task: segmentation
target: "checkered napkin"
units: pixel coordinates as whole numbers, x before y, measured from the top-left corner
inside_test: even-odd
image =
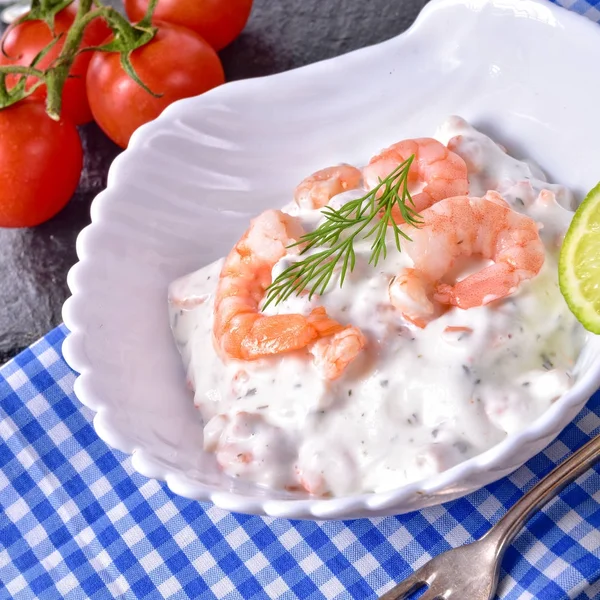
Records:
[[[600,431],[600,392],[554,443],[513,475],[463,499],[441,506],[397,517],[339,522],[298,522],[228,513],[215,507],[177,497],[164,485],[133,472],[129,456],[110,450],[97,436],[91,424],[92,412],[78,402],[73,393],[74,374],[65,363],[60,351],[67,329],[59,327],[0,370],[0,599],[187,598],[287,598],[375,598],[435,554],[481,537],[522,494],[566,456]],[[600,549],[600,467],[589,471],[532,519],[505,555],[499,592],[501,599],[600,599]]]
[[[92,412],[78,402],[73,393],[74,375],[59,353],[67,330],[63,327],[53,331],[0,370],[0,598],[27,599],[136,598],[228,598],[303,598],[375,598],[435,554],[481,537],[522,494],[566,456],[600,431],[600,392],[554,444],[511,476],[463,499],[438,507],[397,517],[339,522],[299,522],[232,514],[209,505],[178,498],[164,485],[133,472],[129,456],[110,450],[97,436],[91,424]],[[600,468],[588,471],[532,520],[505,555],[499,594],[502,599],[600,599]]]
[[[79,403],[72,392],[75,376],[61,357],[61,346],[67,332],[64,326],[53,331],[0,370],[0,599],[172,599],[375,598],[436,554],[481,537],[521,495],[575,449],[600,432],[600,393],[596,394],[574,422],[566,428],[557,441],[508,478],[453,503],[398,517],[338,522],[298,522],[234,514],[173,495],[165,485],[133,472],[130,458],[107,447],[97,436],[91,424],[92,412]],[[505,554],[498,597],[509,600],[600,599],[600,466],[587,472],[531,520]],[[600,22],[600,1],[560,0],[566,6]]]

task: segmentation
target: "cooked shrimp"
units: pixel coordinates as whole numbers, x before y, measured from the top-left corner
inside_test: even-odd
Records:
[[[422,213],[423,225],[418,228],[402,226],[413,242],[406,244],[405,249],[414,262],[414,269],[408,273],[404,271],[390,287],[390,300],[410,320],[422,326],[435,317],[436,303],[456,306],[465,309],[483,305],[513,293],[522,281],[535,277],[543,266],[545,254],[536,223],[531,218],[512,210],[499,194],[489,191],[484,198],[455,197],[441,201]],[[452,285],[439,281],[451,268],[457,258],[477,255],[491,259],[494,263]],[[410,279],[410,287],[402,284],[405,279]]]
[[[362,332],[357,328],[353,326],[347,326],[342,330],[327,338],[317,340],[310,349],[310,351],[314,358],[314,363],[317,368],[323,375],[325,379],[334,380],[340,377],[348,365],[360,354],[366,343],[366,339]]]
[[[345,191],[357,188],[361,184],[362,175],[360,170],[350,165],[338,165],[340,166],[329,167],[318,171],[307,177],[297,186],[294,196],[296,202],[301,208],[314,209],[318,209],[324,207],[332,197]]]
[[[468,193],[467,167],[463,159],[433,138],[407,139],[392,145],[371,159],[369,164],[362,170],[366,188],[371,190],[376,186],[405,160],[414,155],[414,160],[410,168],[408,180],[410,190],[416,212],[421,212],[436,202],[449,197],[463,195]],[[397,223],[403,220],[397,208],[393,215]]]
[[[443,312],[440,304],[433,301],[432,296],[434,289],[434,285],[413,268],[406,268],[391,280],[388,288],[390,300],[393,306],[401,310],[403,315],[406,319],[419,327],[424,328],[428,322],[439,316]]]
[[[297,465],[295,468],[297,478],[301,489],[303,489],[312,495],[319,496],[324,496],[328,491],[327,485],[324,476],[315,471],[308,472],[302,472]]]
[[[267,316],[260,313],[259,306],[266,289],[271,284],[271,268],[287,253],[287,247],[299,239],[303,232],[297,219],[278,210],[268,210],[253,220],[248,230],[232,250],[224,262],[215,296],[213,335],[217,349],[224,357],[245,360],[254,360],[266,356],[303,348],[320,337],[330,336],[343,330],[343,326],[330,318],[323,307],[315,308],[308,317],[298,314],[284,314]]]
[[[286,479],[291,483],[295,478],[291,472],[283,481],[278,480],[278,472],[267,467],[275,458],[280,465],[289,465],[290,472],[295,455],[289,436],[279,427],[271,423],[261,415],[243,410],[229,415],[219,414],[209,420],[204,429],[204,447],[206,451],[215,453],[217,464],[227,474],[234,477],[246,477],[269,487],[278,486],[280,482],[284,484]]]

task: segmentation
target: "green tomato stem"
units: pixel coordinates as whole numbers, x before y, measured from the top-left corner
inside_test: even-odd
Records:
[[[25,88],[27,79],[26,75],[33,75],[37,77],[44,73],[30,67],[14,66],[3,68],[0,72],[0,108],[6,108],[15,104],[35,92],[44,82],[43,78],[39,80],[27,89]],[[17,84],[8,90],[6,83],[6,79],[8,74],[18,74],[22,75]]]
[[[80,0],[75,19],[66,36],[64,45],[54,67],[48,70],[45,75],[47,90],[47,99],[46,106],[48,115],[55,120],[59,120],[62,103],[62,91],[69,74],[72,65],[77,55],[87,25],[98,15],[91,11],[93,0]]]
[[[45,75],[44,71],[42,71],[33,67],[24,66],[16,65],[12,65],[8,66],[4,66],[0,67],[0,74],[19,74],[23,75],[32,76],[43,79]]]
[[[10,26],[14,27],[27,21],[41,20],[47,23],[54,36],[54,20],[56,15],[65,8],[71,4],[72,4],[73,0],[31,0],[31,6],[29,11]]]
[[[10,100],[10,96],[6,84],[6,78],[7,74],[1,71],[0,76],[0,106],[7,106],[8,101]]]
[[[141,80],[135,71],[131,62],[131,53],[146,44],[155,36],[157,29],[151,25],[152,16],[158,0],[150,0],[146,14],[139,24],[133,25],[113,8],[102,4],[101,0],[80,0],[75,18],[64,39],[64,44],[59,55],[49,68],[43,71],[34,67],[62,37],[58,36],[38,54],[30,66],[0,66],[0,109],[26,98],[40,86],[45,84],[47,89],[46,111],[53,120],[59,120],[62,106],[62,93],[73,64],[79,53],[85,51],[116,52],[120,54],[122,66],[129,76],[149,93],[157,97]],[[86,28],[95,18],[103,18],[115,34],[112,40],[102,46],[80,49]],[[73,0],[33,0],[31,12],[22,20],[43,19],[52,29],[55,14],[70,4]],[[24,76],[9,92],[6,83],[6,74],[18,74],[37,77],[38,81],[26,90]]]
[[[120,42],[125,46],[130,46],[134,49],[141,36],[140,32],[125,18],[122,15],[112,8],[107,7],[110,13],[110,19],[109,23],[115,34],[115,38],[120,38]]]
[[[155,10],[159,0],[150,0],[145,14],[141,21],[137,25],[143,28],[147,28],[151,27],[152,23],[152,18]]]

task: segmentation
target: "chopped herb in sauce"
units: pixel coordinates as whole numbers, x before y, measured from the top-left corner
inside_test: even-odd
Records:
[[[407,419],[407,423],[411,425],[414,425],[419,423],[419,418],[417,414],[416,413],[412,413],[412,415]]]
[[[458,451],[459,453],[464,454],[468,451],[470,447],[469,443],[463,440],[457,440],[453,445]]]
[[[554,365],[547,354],[542,353],[540,356],[543,362],[542,363],[542,367],[546,370],[550,370],[554,368]]]

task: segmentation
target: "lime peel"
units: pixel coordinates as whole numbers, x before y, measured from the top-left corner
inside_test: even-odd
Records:
[[[572,220],[563,242],[560,254],[558,269],[560,290],[567,303],[568,307],[581,324],[589,331],[600,335],[600,233],[597,226],[600,221],[600,182],[589,192],[577,210]]]

